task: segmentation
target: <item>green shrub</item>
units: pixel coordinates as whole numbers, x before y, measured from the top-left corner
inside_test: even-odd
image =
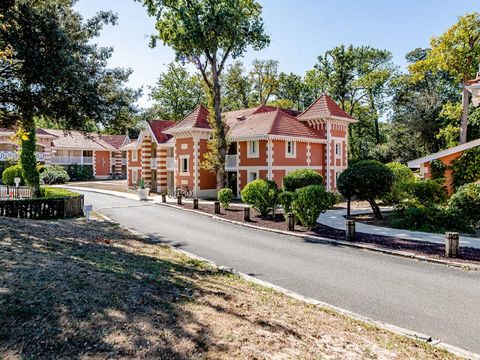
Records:
[[[76,192],[71,191],[67,189],[58,188],[45,186],[40,188],[40,193],[41,197],[46,198],[56,198],[71,197],[75,197],[80,196],[80,194]]]
[[[323,185],[323,177],[317,172],[313,170],[309,169],[298,169],[286,175],[283,179],[283,189],[287,191],[293,192],[298,189],[304,187],[311,185]]]
[[[280,205],[281,205],[283,209],[285,214],[290,213],[292,209],[292,204],[295,198],[295,193],[293,192],[287,191],[283,191],[279,193],[278,197],[278,201]]]
[[[394,211],[393,218],[390,224],[392,227],[425,232],[445,232],[445,228],[442,224],[438,220],[445,217],[441,214],[445,212],[445,208],[440,206],[432,205],[424,206],[418,205],[416,206],[411,204],[404,207],[399,207]]]
[[[315,225],[319,215],[330,207],[331,203],[331,198],[326,191],[323,185],[311,185],[296,190],[295,195],[295,199],[292,204],[292,208],[293,212],[302,225],[310,229]]]
[[[448,193],[443,181],[441,180],[429,180],[419,181],[412,183],[409,190],[413,200],[420,204],[444,204],[448,197]]]
[[[278,191],[277,186],[275,182],[263,179],[257,179],[247,184],[241,192],[242,200],[246,203],[250,205],[259,212],[262,217],[266,217],[269,213],[274,210],[277,204]]]
[[[327,194],[330,200],[330,208],[340,203],[344,200],[342,195],[340,193],[336,192],[327,192]]]
[[[476,147],[465,151],[461,156],[453,161],[451,167],[453,171],[453,184],[455,188],[459,188],[461,186],[465,184],[472,183],[480,180],[480,147]]]
[[[390,224],[392,227],[418,231],[438,233],[443,233],[446,231],[472,232],[473,228],[465,219],[461,213],[452,208],[440,205],[430,204],[426,206],[417,204],[407,204],[409,205],[397,207],[393,214],[393,218]]]
[[[354,199],[369,202],[376,217],[381,219],[382,215],[379,207],[375,199],[381,198],[391,191],[394,179],[394,175],[391,169],[385,165],[375,160],[361,160],[353,164],[340,174],[337,183],[338,191],[347,199]]]
[[[19,177],[21,180],[20,185],[24,185],[25,181],[23,173],[21,166],[18,164],[9,167],[4,170],[2,174],[2,180],[3,184],[13,186],[15,185],[14,178]]]
[[[71,164],[66,167],[66,171],[69,176],[71,180],[78,181],[86,181],[91,180],[94,178],[93,173],[93,166],[91,165],[87,165]]]
[[[445,178],[445,173],[447,169],[447,167],[441,160],[437,159],[430,161],[430,171],[431,179],[434,180],[444,180]]]
[[[63,167],[58,165],[54,165],[46,167],[40,175],[40,179],[41,183],[48,185],[57,184],[63,184],[69,181],[69,177],[67,173]]]
[[[229,206],[233,198],[233,193],[232,189],[228,188],[223,188],[218,191],[218,199],[221,205],[224,209],[228,209]]]
[[[392,162],[385,165],[394,173],[394,178],[392,186],[391,191],[384,195],[381,199],[385,204],[397,204],[404,200],[408,197],[408,192],[411,185],[415,181],[415,177],[413,173],[406,165],[396,162]]]
[[[480,223],[480,181],[468,184],[461,186],[455,194],[453,194],[448,203],[448,207],[452,214],[458,214],[458,216],[462,218],[469,228],[473,230]]]

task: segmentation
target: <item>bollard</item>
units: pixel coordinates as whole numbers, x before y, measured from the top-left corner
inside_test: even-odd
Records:
[[[214,204],[214,213],[216,214],[220,214],[220,203],[219,201],[215,201]]]
[[[198,209],[199,207],[199,200],[198,198],[194,198],[193,201],[193,209]]]
[[[177,197],[177,203],[178,205],[182,205],[182,195],[180,192]]]
[[[346,240],[350,241],[354,241],[355,239],[356,234],[355,225],[355,221],[353,220],[346,220]]]
[[[162,203],[166,203],[167,202],[166,198],[166,194],[162,194]]]
[[[245,222],[249,222],[251,220],[250,215],[250,207],[244,207],[244,220]]]
[[[294,231],[295,229],[295,217],[293,213],[288,213],[288,230],[290,231]]]
[[[459,253],[459,233],[453,232],[447,232],[445,235],[445,255],[448,257],[457,257]]]

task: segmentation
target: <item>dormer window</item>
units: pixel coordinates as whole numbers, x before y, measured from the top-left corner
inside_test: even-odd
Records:
[[[291,158],[296,157],[296,143],[293,141],[287,141],[286,144],[286,157],[287,157]]]

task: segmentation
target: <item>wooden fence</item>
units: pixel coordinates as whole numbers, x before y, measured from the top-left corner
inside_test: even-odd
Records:
[[[23,186],[16,187],[14,186],[10,186],[0,185],[0,199],[16,199],[31,198],[33,194],[33,190],[31,187]]]
[[[78,196],[74,197],[43,199],[22,199],[0,200],[0,216],[17,218],[34,219],[44,219],[63,218],[74,217],[83,215],[83,210],[84,198],[82,194]]]

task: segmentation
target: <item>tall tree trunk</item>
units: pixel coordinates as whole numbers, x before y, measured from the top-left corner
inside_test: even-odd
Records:
[[[377,219],[382,220],[383,218],[381,211],[378,205],[375,201],[374,199],[368,201],[370,204],[372,208],[374,215]]]
[[[377,146],[379,143],[380,145],[380,139],[379,120],[378,115],[375,104],[372,92],[370,91],[368,92],[369,96],[370,108],[372,115],[373,116],[374,116],[375,136]]]
[[[467,142],[467,135],[468,119],[469,97],[469,93],[466,87],[464,82],[462,85],[462,113],[460,131],[460,143],[462,144]]]
[[[216,171],[217,185],[217,191],[224,187],[225,187],[225,160],[227,152],[227,148],[226,131],[225,124],[222,118],[221,109],[221,93],[219,77],[216,59],[214,58],[211,65],[212,71],[212,75],[213,97],[215,117],[215,122],[217,134],[217,142],[216,144],[218,156],[217,173]]]

